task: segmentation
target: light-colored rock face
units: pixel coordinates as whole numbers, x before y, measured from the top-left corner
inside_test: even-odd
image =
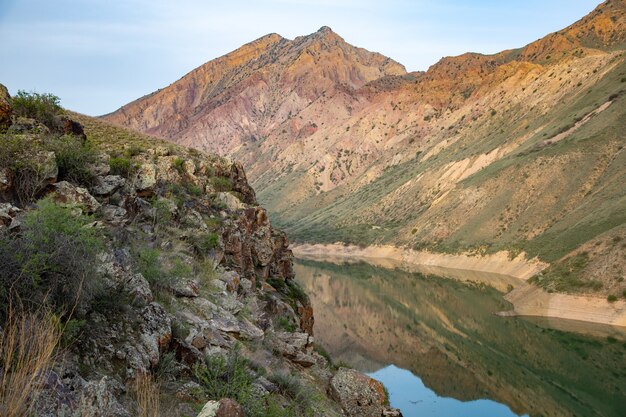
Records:
[[[338,400],[348,417],[378,417],[382,415],[386,396],[383,385],[379,382],[355,370],[346,368],[340,368],[331,380],[331,391],[333,396]]]
[[[77,207],[86,213],[94,213],[102,205],[84,188],[78,187],[66,181],[62,181],[54,184],[54,191],[52,198],[56,203],[64,207]]]

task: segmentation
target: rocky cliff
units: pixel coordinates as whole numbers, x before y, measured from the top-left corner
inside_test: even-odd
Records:
[[[261,200],[278,224],[297,242],[384,244],[449,253],[491,253],[506,249],[514,258],[520,251],[549,263],[560,263],[575,255],[576,250],[595,239],[623,254],[624,247],[610,242],[624,238],[625,206],[624,101],[626,86],[625,24],[626,4],[623,0],[608,0],[578,22],[526,46],[492,55],[471,53],[443,59],[425,72],[405,73],[396,63],[348,45],[329,29],[290,41],[271,35],[200,67],[169,87],[130,104],[104,118],[115,123],[158,134],[174,142],[231,155],[243,163]],[[624,276],[625,264],[618,260],[599,278],[595,267],[575,272],[577,278],[559,290],[619,295],[625,288],[617,279]],[[599,264],[607,264],[613,250],[593,253]],[[222,72],[229,61],[240,65],[235,72]],[[180,114],[184,122],[171,122],[169,114]],[[210,68],[212,76],[200,81]],[[199,85],[207,91],[198,96]]]
[[[0,133],[0,263],[3,273],[0,290],[2,333],[0,337],[0,410],[2,415],[69,416],[192,416],[284,416],[399,415],[383,405],[386,398],[382,386],[362,374],[335,367],[314,349],[312,309],[307,296],[294,281],[292,256],[286,234],[271,227],[266,211],[259,206],[240,163],[181,147],[81,115],[62,111],[53,96],[25,94],[12,100],[6,93],[0,102],[7,121]],[[31,336],[13,339],[9,335],[30,335],[28,323],[53,323],[52,328],[37,324],[38,334],[52,334],[47,352],[36,349],[44,342]],[[5,358],[18,357],[22,352],[34,352],[34,368],[16,366]],[[48,113],[29,114],[28,102],[38,102]],[[20,369],[31,370],[25,383],[19,382]]]

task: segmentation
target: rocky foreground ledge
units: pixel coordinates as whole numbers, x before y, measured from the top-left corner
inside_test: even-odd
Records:
[[[294,280],[291,252],[286,234],[272,228],[265,210],[260,207],[240,165],[221,158],[182,148],[80,115],[57,114],[52,122],[14,115],[5,88],[0,107],[0,139],[3,155],[0,171],[0,237],[5,242],[23,242],[44,212],[65,220],[67,212],[83,223],[77,234],[89,229],[89,237],[101,241],[89,274],[83,277],[75,304],[58,316],[64,332],[52,364],[42,372],[30,400],[34,416],[341,416],[400,416],[399,411],[388,408],[384,386],[355,370],[335,366],[325,352],[313,344],[313,311],[307,296]],[[58,227],[55,237],[70,233],[56,222],[44,227]],[[36,176],[25,183],[26,174]]]

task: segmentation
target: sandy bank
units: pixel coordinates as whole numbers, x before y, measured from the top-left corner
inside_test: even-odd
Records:
[[[387,246],[360,247],[337,244],[326,245],[316,244],[304,244],[291,247],[297,258],[333,262],[356,262],[361,261],[384,268],[398,268],[412,272],[438,275],[464,281],[481,282],[492,286],[502,292],[509,292],[504,298],[514,306],[512,311],[499,314],[507,316],[517,316],[540,317],[614,326],[626,327],[626,302],[620,300],[610,304],[605,298],[564,294],[549,293],[524,281],[549,266],[535,259],[527,260],[523,254],[511,260],[506,251],[484,256],[473,256],[465,254],[455,255],[416,251]],[[576,327],[574,322],[564,324]]]
[[[371,246],[362,248],[357,246],[346,246],[339,244],[322,245],[318,244],[304,244],[302,245],[293,245],[292,249],[296,257],[315,259],[341,258],[352,259],[361,259],[380,266],[395,261],[400,266],[436,267],[495,274],[503,276],[513,277],[519,280],[526,280],[546,268],[549,265],[536,259],[528,260],[523,253],[511,260],[506,251],[483,256],[475,256],[467,254],[447,254],[398,248],[391,246]]]
[[[549,293],[538,287],[528,284],[524,284],[503,297],[514,305],[514,309],[509,315],[531,316],[557,318],[594,323],[606,324],[614,326],[626,326],[626,302],[620,300],[610,304],[605,298],[565,294]]]

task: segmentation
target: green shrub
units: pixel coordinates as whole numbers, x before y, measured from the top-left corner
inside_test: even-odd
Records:
[[[177,157],[172,163],[172,168],[174,168],[181,176],[184,172],[184,166],[183,168],[184,163],[184,159],[180,158],[182,157]]]
[[[53,140],[51,148],[55,153],[55,157],[59,172],[58,176],[59,180],[65,180],[76,184],[89,186],[93,184],[95,176],[90,167],[96,160],[96,151],[91,147],[89,143],[83,143],[81,139],[76,137],[67,135]]]
[[[113,157],[109,159],[110,173],[113,175],[119,175],[125,178],[129,178],[133,172],[134,172],[135,168],[132,162],[129,158],[123,157]]]
[[[213,232],[209,232],[191,236],[189,239],[190,244],[194,247],[195,251],[201,254],[205,254],[214,249],[218,247],[219,241],[219,234]]]
[[[607,301],[611,303],[616,302],[618,298],[617,297],[616,295],[612,294],[611,294],[607,296]]]
[[[285,417],[310,415],[310,413],[300,413],[295,403],[284,405],[274,394],[264,395],[260,394],[254,386],[255,375],[252,371],[253,365],[241,355],[239,347],[236,346],[224,356],[212,356],[206,357],[205,362],[194,367],[196,377],[209,399],[218,400],[225,397],[234,399],[241,405],[247,417]]]
[[[63,111],[60,105],[60,98],[52,94],[31,92],[29,93],[20,89],[12,99],[13,113],[18,116],[36,119],[49,127],[54,126],[55,117]]]
[[[232,185],[229,179],[225,177],[213,177],[211,180],[212,184],[216,191],[220,192],[224,192],[229,191],[232,189]]]
[[[200,186],[189,183],[189,184],[186,185],[187,192],[191,195],[197,197],[201,196],[203,194],[203,190]]]
[[[277,326],[279,330],[281,330],[289,332],[294,332],[297,330],[296,326],[288,317],[284,316],[280,316],[277,320]]]
[[[254,380],[248,370],[248,360],[240,354],[239,348],[235,347],[225,356],[218,355],[212,356],[207,356],[204,364],[195,367],[195,374],[203,388],[206,395],[211,399],[218,400],[222,398],[232,398],[239,402],[242,406],[250,402],[254,394],[253,384]]]
[[[160,251],[158,249],[150,248],[143,248],[134,253],[134,258],[135,264],[138,270],[151,285],[152,287],[159,288],[167,288],[172,282],[171,275],[166,273],[162,264]]]
[[[0,235],[0,263],[2,270],[0,277],[0,305],[5,307],[12,303],[22,303],[26,308],[46,304],[58,312],[65,313],[78,306],[77,311],[86,311],[99,289],[97,274],[94,267],[97,263],[96,255],[103,246],[103,242],[95,229],[84,227],[92,219],[83,215],[75,215],[71,209],[59,207],[49,200],[42,200],[35,209],[28,213],[23,222],[21,235],[10,235],[6,233]]]

